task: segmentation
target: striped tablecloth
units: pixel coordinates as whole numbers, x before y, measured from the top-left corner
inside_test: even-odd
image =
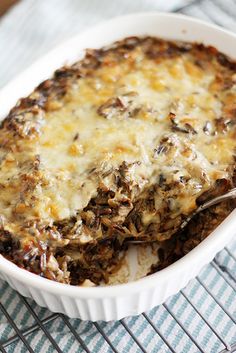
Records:
[[[234,0],[205,0],[199,1],[181,0],[57,0],[23,0],[11,10],[0,20],[0,86],[2,86],[41,55],[61,41],[89,26],[108,18],[125,13],[156,10],[169,11],[177,11],[217,23],[236,32],[236,4]],[[186,301],[180,292],[167,301],[167,306],[188,328],[192,335],[207,352],[216,353],[223,349],[222,343]],[[236,342],[236,336],[235,327],[224,312],[199,284],[195,278],[185,290],[186,295],[193,300],[208,320],[216,326],[219,333],[230,343]],[[153,319],[160,330],[177,353],[200,352],[164,307],[160,306],[147,313],[149,317]],[[200,280],[208,286],[231,314],[236,316],[236,303],[235,292],[219,275],[213,265],[208,265],[200,275]],[[1,301],[20,329],[34,326],[34,319],[17,294],[4,282],[0,281],[0,293]],[[162,353],[170,351],[148,323],[143,316],[125,319],[135,335],[146,348],[148,353]],[[110,347],[97,331],[92,323],[78,320],[70,320],[71,324],[80,335],[92,353],[98,353],[112,352]],[[119,322],[99,323],[119,352],[142,352],[138,346]],[[82,352],[83,350],[62,320],[58,318],[45,326],[49,331],[64,353]],[[51,353],[55,352],[42,331],[35,331],[27,336],[28,341],[36,352]],[[11,337],[14,333],[5,316],[0,313],[0,341]],[[236,275],[236,263],[225,249],[218,256],[218,261],[229,268],[232,273]],[[23,352],[27,351],[21,342],[15,341],[6,348],[7,352]],[[32,306],[40,320],[52,314],[47,310],[39,307],[32,301]],[[229,246],[230,251],[236,253],[236,243]]]

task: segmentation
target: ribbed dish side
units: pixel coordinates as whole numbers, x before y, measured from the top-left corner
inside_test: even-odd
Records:
[[[155,306],[161,304],[169,297],[174,294],[187,285],[190,280],[195,277],[205,264],[212,260],[216,251],[213,251],[207,259],[202,259],[201,266],[197,263],[193,264],[187,271],[176,273],[175,278],[165,278],[160,281],[153,282],[153,287],[146,289],[141,287],[139,292],[131,293],[127,292],[126,296],[119,297],[87,298],[77,298],[51,293],[47,291],[43,291],[33,287],[32,286],[28,287],[15,278],[9,277],[5,274],[1,272],[1,277],[8,282],[10,286],[24,296],[29,297],[35,300],[37,304],[48,308],[53,312],[59,312],[73,318],[80,318],[83,320],[89,320],[93,321],[104,320],[104,321],[117,320],[127,316],[136,315],[149,310]]]

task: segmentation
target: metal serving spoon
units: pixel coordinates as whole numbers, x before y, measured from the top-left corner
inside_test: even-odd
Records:
[[[204,210],[225,200],[233,198],[236,198],[236,188],[234,188],[222,195],[216,197],[206,202],[201,205],[184,220],[180,227],[181,230],[184,229],[193,217]],[[137,244],[150,243],[154,241],[146,240],[128,240],[127,243],[132,244]]]

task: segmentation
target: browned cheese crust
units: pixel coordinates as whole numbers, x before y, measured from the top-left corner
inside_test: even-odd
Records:
[[[88,279],[97,285],[108,280],[109,276],[119,264],[121,258],[128,247],[127,240],[137,238],[151,240],[160,243],[159,262],[152,268],[151,272],[164,268],[187,253],[207,236],[234,208],[234,202],[225,202],[206,211],[193,219],[184,231],[180,232],[180,223],[202,202],[235,186],[234,168],[236,105],[236,64],[213,47],[179,42],[171,42],[149,37],[141,38],[131,37],[118,42],[109,47],[98,50],[88,50],[84,59],[71,66],[58,69],[52,78],[43,82],[26,98],[21,99],[1,124],[0,133],[0,163],[1,213],[0,253],[19,266],[44,277],[64,283],[79,285]],[[65,156],[65,148],[69,156]]]

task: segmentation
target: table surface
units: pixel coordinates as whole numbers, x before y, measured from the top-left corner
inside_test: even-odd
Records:
[[[13,5],[20,0],[1,0],[0,3],[0,16],[1,16]]]

